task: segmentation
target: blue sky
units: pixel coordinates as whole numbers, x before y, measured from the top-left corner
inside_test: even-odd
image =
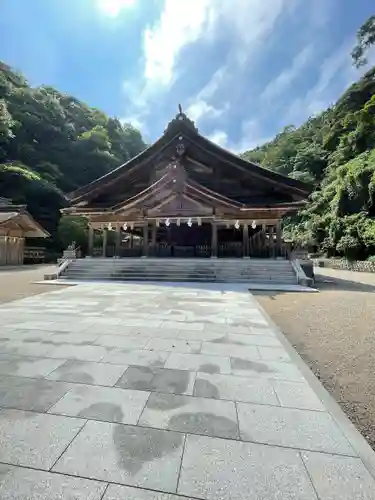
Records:
[[[354,44],[357,29],[375,10],[372,0],[19,0],[0,0],[0,59],[23,72],[31,85],[47,84],[53,86],[140,128],[146,140],[150,142],[160,136],[169,120],[176,114],[178,102],[197,124],[199,131],[223,146],[238,152],[251,148],[271,138],[287,124],[299,125],[307,118],[332,104],[346,87],[361,74],[351,66],[350,52]]]

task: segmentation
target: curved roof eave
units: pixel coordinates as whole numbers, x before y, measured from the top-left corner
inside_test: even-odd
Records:
[[[311,185],[284,175],[262,166],[254,162],[246,160],[228,150],[225,149],[203,136],[197,132],[193,133],[203,144],[207,144],[207,151],[211,150],[214,155],[215,151],[223,157],[228,159],[231,163],[235,163],[249,170],[250,174],[249,165],[254,171],[252,172],[261,176],[270,178],[275,181],[296,189],[300,191],[304,194],[309,195],[313,189]],[[190,140],[194,140],[191,136]]]
[[[76,201],[96,188],[104,181],[111,181],[112,179],[117,177],[120,172],[126,168],[127,169],[133,165],[135,165],[145,159],[149,156],[155,153],[158,148],[165,146],[166,134],[157,139],[154,143],[126,162],[117,167],[106,174],[79,188],[66,195],[71,202]]]

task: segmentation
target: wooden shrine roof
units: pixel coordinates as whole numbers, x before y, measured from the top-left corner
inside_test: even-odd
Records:
[[[30,237],[34,238],[41,237],[46,237],[51,236],[30,214],[27,210],[25,205],[14,205],[10,200],[0,197],[0,229],[4,230],[18,229],[23,231],[25,237]]]
[[[185,177],[184,182],[190,194],[195,193],[199,197],[239,209],[245,209],[249,206],[271,206],[287,204],[298,207],[308,196],[312,188],[303,182],[290,178],[245,160],[221,147],[199,134],[194,123],[181,111],[168,125],[163,135],[150,146],[138,155],[116,169],[69,194],[70,207],[85,207],[85,211],[113,209],[146,197],[163,183],[167,171],[175,164],[183,167]]]

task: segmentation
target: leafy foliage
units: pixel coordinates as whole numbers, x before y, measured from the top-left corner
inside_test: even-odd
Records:
[[[286,219],[284,226],[284,234],[293,241],[299,244],[314,246],[330,255],[338,255],[350,258],[365,258],[375,253],[375,67],[359,81],[350,87],[332,108],[309,120],[299,128],[288,126],[270,142],[252,151],[245,152],[242,157],[258,162],[267,167],[300,180],[313,182],[315,187],[306,207],[296,216]]]
[[[60,218],[58,229],[58,236],[62,246],[66,249],[74,240],[76,243],[76,245],[85,251],[87,246],[88,240],[88,223],[86,219],[82,217],[74,216],[69,216],[65,215]]]
[[[370,46],[375,43],[375,15],[373,15],[362,25],[358,31],[357,36],[357,44],[352,52],[352,57],[354,64],[358,67],[362,66],[368,63],[365,55]]]
[[[56,249],[60,245],[57,233],[60,208],[64,206],[65,200],[62,193],[72,190],[93,180],[125,162],[145,148],[140,132],[128,124],[122,124],[117,118],[109,118],[102,112],[68,95],[62,93],[51,87],[43,86],[32,88],[21,74],[14,71],[7,65],[0,61],[0,194],[27,205],[32,214],[52,235],[50,245]]]

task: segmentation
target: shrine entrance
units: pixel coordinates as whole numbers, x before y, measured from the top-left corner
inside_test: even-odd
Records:
[[[94,240],[93,229],[90,228],[89,255],[104,257],[142,257],[175,258],[242,258],[250,257],[259,258],[267,258],[288,257],[288,246],[281,241],[280,226],[276,226],[263,224],[250,226],[248,224],[235,221],[228,223],[210,221],[197,224],[196,220],[179,221],[166,219],[167,223],[152,221],[141,226],[126,227],[126,231],[119,223],[115,228],[107,224],[100,232],[96,231],[95,241],[101,241],[101,246],[90,246]]]

